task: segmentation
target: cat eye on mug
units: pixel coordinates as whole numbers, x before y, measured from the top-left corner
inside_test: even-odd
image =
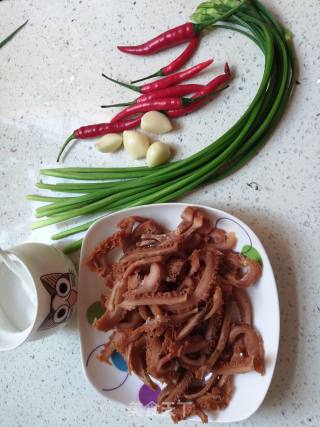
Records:
[[[0,248],[0,351],[13,349],[25,342],[42,338],[53,333],[65,325],[66,321],[70,318],[74,310],[77,299],[77,278],[76,271],[71,261],[61,252],[52,246],[39,243],[26,243],[5,251]]]

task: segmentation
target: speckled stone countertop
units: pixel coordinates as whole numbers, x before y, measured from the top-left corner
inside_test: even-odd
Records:
[[[42,2],[34,0],[13,0],[0,2],[1,29],[0,40],[28,18],[29,23],[18,36],[0,51],[0,174],[0,245],[5,248],[27,240],[49,241],[52,229],[45,229],[33,234],[27,229],[32,220],[33,206],[25,200],[25,194],[34,193],[40,167],[54,166],[58,148],[71,130],[82,124],[105,121],[113,112],[100,110],[99,105],[127,99],[128,92],[100,78],[101,71],[126,79],[143,75],[164,65],[174,53],[165,53],[146,59],[122,55],[114,48],[117,43],[146,39],[163,30],[186,20],[198,2],[194,0],[162,0],[160,9],[158,0],[85,1],[61,0]],[[319,0],[265,0],[295,34],[295,43],[300,64],[299,85],[283,120],[259,155],[239,172],[221,182],[206,186],[184,198],[183,201],[205,204],[229,211],[243,220],[258,234],[269,253],[277,279],[281,306],[281,337],[278,363],[270,390],[262,406],[256,414],[238,426],[320,426],[319,378],[320,322],[319,280],[320,274],[319,242],[320,194],[319,172],[320,84]],[[74,318],[62,331],[40,342],[29,343],[14,351],[0,354],[0,425],[4,427],[27,426],[169,426],[172,421],[162,417],[133,417],[126,409],[98,396],[85,380],[81,367],[77,324]],[[195,60],[215,56],[214,70],[218,72],[227,59],[236,70],[236,77],[229,89],[208,108],[180,122],[180,129],[165,136],[164,140],[173,144],[177,159],[202,148],[234,123],[254,95],[262,73],[263,57],[256,47],[241,36],[220,29],[205,38]],[[74,145],[65,159],[65,165],[107,165],[112,157],[95,152],[91,140]],[[112,156],[113,164],[128,164],[126,156],[122,153]]]

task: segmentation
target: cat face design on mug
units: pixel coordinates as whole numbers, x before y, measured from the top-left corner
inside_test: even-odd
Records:
[[[44,287],[51,296],[50,311],[38,329],[38,331],[46,330],[57,326],[68,320],[72,316],[73,308],[77,300],[77,294],[74,274],[70,272],[68,273],[53,273],[41,276],[40,279]]]

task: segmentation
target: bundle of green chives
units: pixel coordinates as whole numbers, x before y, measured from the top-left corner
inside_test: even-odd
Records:
[[[41,174],[75,181],[68,183],[47,184],[39,183],[39,188],[60,192],[77,193],[82,195],[67,197],[51,197],[32,195],[28,199],[49,203],[36,209],[36,217],[40,219],[33,224],[32,229],[65,221],[84,215],[100,212],[104,213],[140,205],[172,201],[204,183],[216,181],[229,175],[249,161],[262,146],[282,116],[293,89],[296,74],[294,53],[292,43],[292,36],[258,0],[245,1],[218,24],[213,9],[218,9],[225,0],[213,0],[199,5],[192,18],[197,23],[215,24],[211,28],[217,27],[234,30],[249,37],[261,50],[265,57],[265,63],[263,77],[255,97],[242,117],[223,135],[204,149],[185,159],[150,169],[146,167],[120,168],[58,168],[41,170]],[[51,237],[55,241],[87,230],[96,219],[58,233]],[[81,238],[64,249],[66,253],[79,249],[81,245]]]

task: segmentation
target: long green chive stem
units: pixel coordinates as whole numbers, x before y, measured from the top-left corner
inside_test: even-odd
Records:
[[[58,154],[57,161],[58,163],[65,149],[71,141],[75,139],[76,138],[74,134],[71,134],[64,143],[61,148]]]
[[[26,199],[30,201],[45,202],[57,202],[66,201],[70,200],[70,197],[55,197],[36,195],[28,195],[27,194]]]
[[[54,240],[59,240],[66,237],[85,231],[93,224],[99,219],[103,217],[104,216],[102,216],[93,220],[82,224],[63,231],[55,234],[51,236],[51,239]]]
[[[58,170],[63,172],[82,173],[84,174],[87,173],[91,174],[92,172],[96,173],[101,172],[106,173],[110,172],[114,172],[118,170],[118,168],[92,167],[65,167],[61,168],[52,168],[40,169],[40,174],[45,175],[51,176],[50,173],[55,172]],[[125,168],[121,168],[121,170],[123,169],[128,172],[145,171],[150,171],[150,167],[129,167]]]
[[[51,176],[53,177],[73,179],[80,180],[101,180],[120,179],[124,176],[119,172],[102,172],[86,174],[74,172],[64,172],[63,169],[60,172],[60,167],[55,170],[50,171],[52,172],[43,173],[43,175]],[[142,172],[138,171],[132,171],[126,173],[125,179],[138,178],[141,176],[145,176],[146,174]]]
[[[63,251],[66,255],[67,254],[80,250],[82,245],[82,239],[78,239],[80,240],[75,241],[68,245],[64,247]]]

